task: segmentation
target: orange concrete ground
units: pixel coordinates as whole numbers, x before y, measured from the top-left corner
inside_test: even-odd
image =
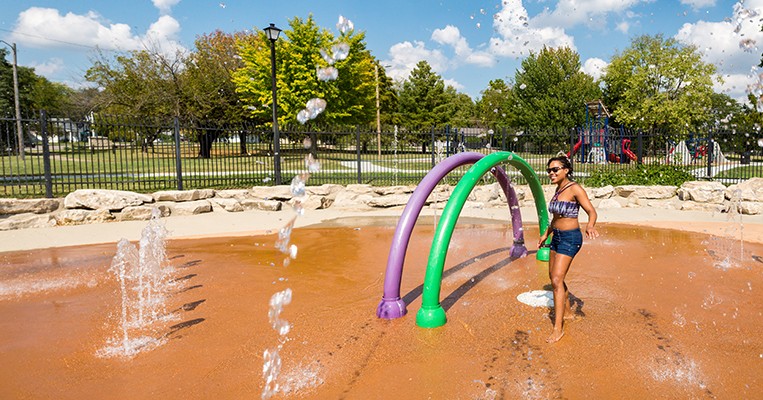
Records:
[[[763,306],[759,292],[763,286],[763,244],[738,241],[739,225],[705,224],[715,235],[602,222],[600,239],[586,243],[567,277],[577,316],[561,342],[550,346],[544,342],[551,328],[548,308],[533,308],[515,300],[518,294],[547,286],[546,266],[531,257],[506,261],[511,231],[501,224],[464,220],[456,230],[447,257],[441,298],[449,320],[443,328],[419,329],[414,322],[434,227],[423,218],[416,229],[407,256],[401,293],[409,303],[409,316],[390,321],[377,319],[374,312],[381,296],[386,259],[396,219],[346,219],[320,226],[296,228],[291,240],[299,249],[298,257],[284,268],[283,255],[274,249],[275,235],[173,239],[167,249],[176,280],[165,305],[174,318],[158,326],[154,335],[168,339],[163,345],[130,358],[96,356],[118,332],[119,299],[117,281],[107,270],[116,250],[115,243],[0,252],[0,398],[221,399],[259,398],[262,388],[262,350],[278,345],[278,336],[267,323],[268,301],[273,293],[291,287],[294,301],[281,314],[294,325],[282,350],[281,392],[274,398],[361,399],[636,398],[756,398],[762,390],[763,344]],[[537,240],[537,226],[526,226],[528,244]],[[748,240],[758,228],[744,226]]]

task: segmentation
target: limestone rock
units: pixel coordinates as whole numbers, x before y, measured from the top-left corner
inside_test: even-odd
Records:
[[[615,193],[615,189],[612,185],[608,185],[603,187],[597,188],[591,188],[591,198],[597,198],[606,199],[612,197]]]
[[[631,197],[631,196],[644,199],[667,199],[676,195],[677,188],[675,186],[659,185],[649,186],[627,185],[622,185],[614,188],[616,195],[622,197]]]
[[[388,208],[392,207],[401,206],[405,206],[410,199],[410,195],[406,194],[395,194],[391,195],[383,196],[371,198],[366,201],[366,204],[372,207]]]
[[[252,209],[267,211],[280,211],[282,208],[282,202],[275,200],[253,199],[243,199],[238,202],[245,210],[254,210]]]
[[[699,211],[721,212],[724,210],[724,206],[722,204],[710,203],[703,203],[692,201],[682,201],[680,210]]]
[[[730,185],[725,191],[725,197],[728,199],[737,199],[741,201],[759,202],[763,202],[763,178],[755,177],[739,183],[738,184]]]
[[[40,214],[50,213],[56,210],[60,207],[60,199],[50,199],[46,198],[42,199],[11,199],[2,198],[0,201],[0,215],[29,213]]]
[[[126,207],[113,216],[119,221],[146,220],[150,220],[154,209],[158,207],[161,217],[166,217],[170,215],[170,210],[168,206],[164,204],[161,204],[156,206],[134,206]]]
[[[244,208],[238,200],[234,198],[218,198],[216,197],[209,200],[213,207],[217,206],[228,212],[239,212],[244,210]]]
[[[683,183],[677,191],[677,194],[680,199],[684,201],[692,201],[702,203],[722,204],[724,201],[726,188],[722,183],[718,182],[693,181]]]
[[[415,190],[415,186],[391,186],[387,187],[373,187],[372,190],[375,193],[381,196],[393,195],[397,195],[411,193]]]
[[[250,195],[253,197],[268,200],[273,200],[286,201],[292,198],[293,196],[290,189],[290,186],[284,185],[277,186],[257,186],[253,187],[250,191]]]
[[[100,223],[114,220],[115,218],[107,208],[101,208],[96,210],[74,209],[68,209],[62,211],[56,215],[57,225],[72,225],[90,223]]]
[[[229,189],[225,190],[219,190],[215,191],[215,198],[234,199],[238,199],[238,200],[250,197],[250,192],[246,189]]]
[[[67,195],[64,200],[64,206],[68,209],[74,209],[83,208],[93,210],[100,209],[115,210],[120,210],[129,206],[137,206],[146,203],[151,203],[154,201],[152,196],[127,191],[113,190],[87,189],[79,189]]]
[[[26,213],[22,214],[15,214],[6,218],[0,219],[0,231],[14,230],[19,229],[38,228],[49,227],[57,225],[56,219],[47,214],[43,215],[31,213]]]
[[[763,213],[763,203],[750,201],[740,201],[738,210],[743,214],[750,215],[757,215]]]
[[[621,208],[624,206],[617,201],[617,200],[610,198],[605,198],[600,201],[597,208],[604,209]]]
[[[306,186],[306,193],[310,195],[325,196],[331,196],[342,190],[344,186],[336,184],[324,184],[319,186]]]
[[[212,206],[208,200],[195,200],[197,201],[178,202],[171,206],[170,207],[172,211],[172,215],[195,215],[210,212],[212,211]]]
[[[193,201],[203,199],[207,199],[213,197],[215,193],[213,189],[195,189],[191,190],[183,190],[159,191],[154,193],[153,197],[155,201],[171,201],[176,202]]]

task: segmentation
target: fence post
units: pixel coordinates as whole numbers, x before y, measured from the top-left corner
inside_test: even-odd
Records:
[[[360,149],[361,144],[360,137],[360,128],[358,125],[356,128],[356,145],[357,167],[357,183],[360,184],[362,183],[361,154]]]
[[[177,116],[174,119],[174,124],[173,129],[175,145],[175,160],[176,168],[177,190],[183,190],[182,170],[181,155],[181,143],[179,129],[179,120]]]
[[[450,149],[451,145],[450,136],[450,125],[446,125],[445,130],[446,130],[445,135],[446,133],[446,157],[449,157],[450,155]]]
[[[637,164],[640,165],[643,163],[643,134],[642,130],[639,129],[637,135]]]
[[[501,150],[503,151],[507,151],[506,142],[506,127],[504,126],[501,131],[502,131],[502,135]]]
[[[40,120],[43,151],[43,157],[44,177],[46,198],[53,198],[50,152],[47,125],[47,116],[45,110],[41,110],[40,115]]]
[[[435,131],[434,127],[431,127],[431,152],[430,150],[431,156],[431,167],[434,168],[436,164],[435,156],[436,150],[435,135]]]
[[[707,159],[706,170],[708,179],[712,179],[713,176],[712,171],[712,163],[714,155],[714,147],[712,137],[712,132],[709,130],[707,138]]]
[[[570,144],[569,151],[570,159],[574,158],[574,148],[576,141],[576,133],[577,133],[575,128],[571,128],[570,133]]]

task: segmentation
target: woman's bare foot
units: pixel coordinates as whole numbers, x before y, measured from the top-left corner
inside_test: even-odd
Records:
[[[559,341],[564,335],[565,334],[563,330],[558,330],[554,329],[552,333],[546,340],[547,343],[554,343]]]

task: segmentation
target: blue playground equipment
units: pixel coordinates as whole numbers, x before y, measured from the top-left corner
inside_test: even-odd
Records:
[[[632,160],[636,160],[637,156],[630,148],[631,140],[627,138],[623,128],[614,128],[609,125],[610,114],[600,99],[585,103],[586,121],[584,126],[576,128],[578,140],[567,154],[568,159],[578,155],[578,162],[602,164],[608,162],[628,163]]]

